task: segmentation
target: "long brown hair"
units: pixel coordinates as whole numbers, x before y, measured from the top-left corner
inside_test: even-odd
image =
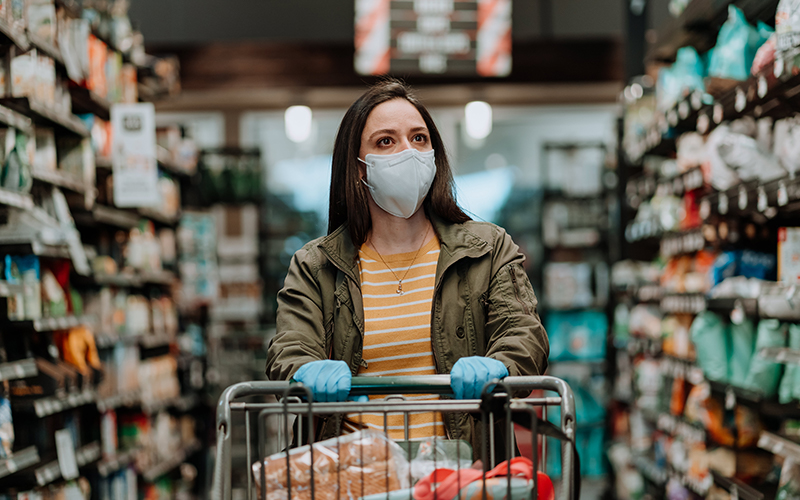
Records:
[[[432,213],[447,222],[462,223],[471,220],[457,204],[454,193],[454,183],[444,144],[428,110],[417,98],[410,87],[397,79],[385,79],[375,84],[350,106],[340,125],[333,150],[330,194],[328,235],[345,223],[349,222],[349,231],[353,244],[358,248],[366,241],[371,225],[367,191],[360,181],[357,159],[360,150],[362,133],[369,115],[373,109],[384,102],[397,98],[405,99],[418,110],[428,129],[432,147],[435,152],[436,173],[430,189],[423,203],[423,207],[428,214]]]

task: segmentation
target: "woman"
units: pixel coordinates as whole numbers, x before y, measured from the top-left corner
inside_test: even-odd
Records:
[[[375,84],[350,107],[340,125],[333,151],[328,235],[307,244],[295,254],[278,300],[277,333],[268,351],[267,374],[271,380],[298,380],[311,388],[315,401],[344,401],[349,395],[351,376],[369,376],[450,374],[453,393],[459,399],[477,399],[486,381],[510,375],[541,375],[547,367],[549,343],[536,311],[537,302],[522,264],[524,257],[504,230],[492,224],[472,221],[455,203],[453,180],[444,145],[431,116],[406,85],[393,79]],[[446,435],[468,439],[473,438],[467,415],[413,414],[409,427],[412,439]],[[383,416],[349,415],[322,419],[319,440],[363,427],[383,428]],[[402,415],[389,422],[390,436],[402,440]]]

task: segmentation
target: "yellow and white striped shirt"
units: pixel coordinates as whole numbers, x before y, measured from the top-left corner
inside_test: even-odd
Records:
[[[440,248],[439,240],[435,237],[418,252],[380,256],[365,243],[359,251],[359,263],[365,322],[365,335],[363,349],[363,360],[367,363],[359,368],[358,376],[386,376],[431,375],[436,373],[431,342],[431,313],[436,271]],[[409,414],[409,438],[415,440],[446,435],[441,413],[426,412]],[[353,431],[366,427],[380,431],[384,431],[384,413],[379,413],[347,414],[344,425],[346,430]],[[396,440],[404,440],[404,420],[402,414],[389,414],[387,421],[389,437]],[[410,400],[437,400],[437,395],[413,395],[406,398]],[[397,293],[398,277],[402,278],[402,294]]]

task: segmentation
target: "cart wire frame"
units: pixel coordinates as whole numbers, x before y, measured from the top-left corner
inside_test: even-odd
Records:
[[[247,471],[247,500],[251,500],[253,493],[251,468],[253,464],[250,413],[258,411],[258,459],[261,463],[260,499],[267,499],[264,460],[266,456],[266,423],[269,416],[283,416],[282,425],[278,426],[278,443],[286,441],[284,451],[289,451],[291,441],[288,415],[297,415],[297,436],[307,432],[312,464],[315,438],[314,417],[368,412],[384,414],[384,433],[388,414],[404,413],[404,437],[408,440],[409,413],[428,412],[445,412],[480,413],[483,427],[481,457],[484,475],[495,465],[494,447],[495,415],[503,412],[507,426],[506,451],[514,451],[512,412],[527,412],[530,416],[534,476],[531,499],[538,498],[536,472],[538,468],[538,436],[536,408],[542,406],[542,419],[547,421],[547,407],[560,406],[560,431],[566,439],[561,446],[562,465],[561,500],[575,499],[577,482],[575,438],[576,414],[573,392],[564,380],[548,376],[508,377],[487,382],[479,400],[463,400],[445,399],[429,401],[409,401],[400,395],[421,394],[435,394],[453,397],[449,375],[394,377],[352,377],[350,396],[387,395],[384,399],[366,402],[314,403],[309,388],[299,383],[283,381],[254,381],[237,383],[227,388],[220,397],[217,408],[217,435],[216,454],[211,500],[232,500],[232,416],[234,411],[245,413],[245,428]],[[281,401],[274,403],[248,403],[237,401],[247,396],[278,396]],[[535,390],[555,392],[558,396],[514,398],[507,395]],[[286,452],[288,489],[291,495],[290,455]],[[546,468],[547,440],[542,439],[542,464]],[[311,500],[314,500],[314,466],[310,471]],[[310,424],[303,428],[301,416],[305,416]],[[507,474],[509,495],[511,490],[511,474]],[[483,481],[483,499],[487,498],[485,481]]]

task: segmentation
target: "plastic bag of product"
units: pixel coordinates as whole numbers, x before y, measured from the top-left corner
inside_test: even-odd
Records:
[[[341,498],[356,498],[408,488],[408,462],[403,449],[382,434],[372,431],[361,431],[313,444],[313,454],[310,446],[306,445],[288,452],[289,466],[287,470],[287,453],[278,453],[251,465],[256,484],[256,491],[260,492],[263,466],[266,483],[267,499],[287,498],[290,484],[292,498],[311,499],[311,469],[314,476],[314,498],[322,500]]]
[[[416,456],[411,461],[410,465],[412,478],[415,482],[430,474],[438,468],[443,468],[456,470],[472,468],[472,449],[470,444],[463,441],[448,440],[437,438],[428,438],[420,443]]]
[[[729,326],[732,348],[732,353],[730,361],[730,380],[731,384],[738,387],[742,387],[746,382],[752,358],[753,358],[755,342],[755,327],[753,323],[750,319],[746,319],[740,324],[733,323]]]
[[[773,136],[773,153],[779,160],[781,164],[788,172],[793,173],[800,171],[800,120],[793,118],[786,118],[775,122]]]
[[[730,429],[725,425],[724,418],[724,410],[720,402],[712,396],[709,384],[704,382],[698,385],[694,386],[687,397],[685,408],[685,416],[688,421],[702,424],[706,429],[710,438],[715,442],[724,446],[732,446],[734,443],[734,438]]]
[[[720,30],[715,48],[710,60],[708,71],[709,76],[742,80],[746,80],[750,73],[757,50],[766,40],[768,36],[765,29],[757,29],[748,23],[742,11],[731,4],[728,9],[728,19],[723,25]]]
[[[759,356],[753,356],[747,378],[744,387],[760,393],[767,397],[774,397],[777,393],[782,370],[782,366]],[[785,347],[786,340],[785,336],[786,328],[778,319],[765,319],[760,321],[757,330],[755,353],[766,347]]]
[[[786,364],[779,388],[778,395],[780,403],[785,404],[790,402],[800,394],[800,387],[797,386],[800,379],[800,366],[793,364]],[[792,324],[788,328],[788,347],[795,350],[800,349],[800,325]]]
[[[729,341],[725,326],[719,316],[707,311],[697,315],[690,328],[690,337],[695,346],[698,363],[707,378],[711,380],[726,382],[729,376],[728,371],[728,362],[730,350]]]
[[[701,165],[706,162],[707,152],[705,144],[705,140],[702,135],[695,132],[690,132],[681,135],[676,144],[677,148],[677,162],[679,170],[684,172]]]
[[[777,159],[760,151],[756,140],[750,136],[733,133],[729,133],[720,138],[716,145],[716,149],[720,157],[725,164],[735,169],[739,178],[746,181],[758,179],[762,182],[768,182],[785,176],[787,172],[781,166]]]
[[[784,54],[800,44],[800,0],[780,0],[776,10],[775,23],[776,46],[775,48],[777,58]]]
[[[716,190],[726,190],[740,183],[741,181],[735,169],[728,165],[722,158],[718,151],[718,147],[727,137],[731,133],[727,125],[720,125],[711,132],[706,141],[709,164],[708,181]]]

